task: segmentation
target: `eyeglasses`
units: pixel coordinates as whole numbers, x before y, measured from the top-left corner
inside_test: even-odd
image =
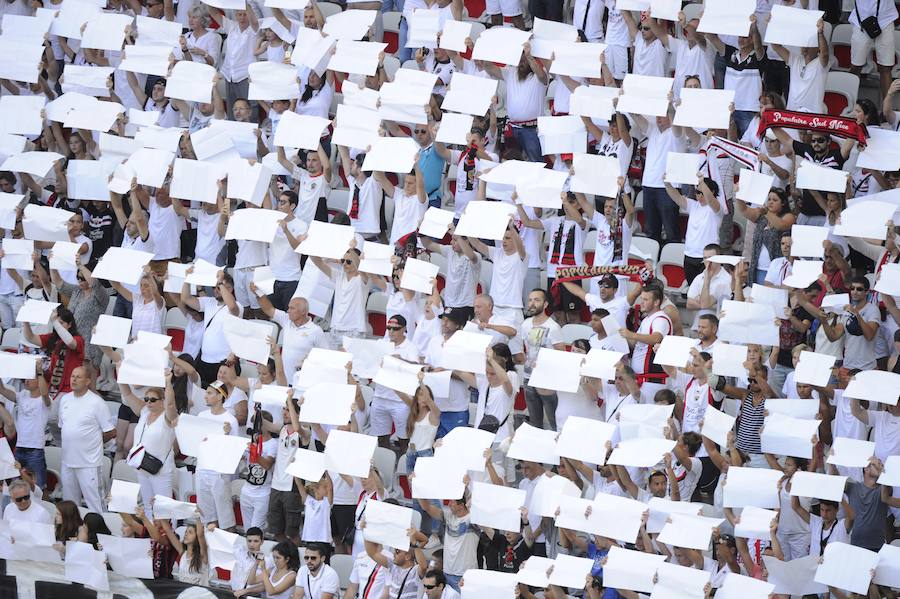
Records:
[[[30,495],[25,495],[18,497],[14,498],[15,503],[23,503],[30,500],[31,499]]]

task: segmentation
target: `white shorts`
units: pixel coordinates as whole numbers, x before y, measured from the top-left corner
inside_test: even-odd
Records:
[[[403,439],[408,438],[406,427],[409,414],[409,407],[401,401],[396,401],[375,397],[370,405],[370,425],[369,434],[375,436],[383,436],[392,434],[392,425],[398,438]]]
[[[628,70],[628,52],[626,47],[618,45],[608,45],[604,51],[604,59],[614,79],[619,80],[623,80]]]
[[[851,39],[851,64],[855,66],[861,66],[865,65],[874,46],[876,57],[876,63],[881,66],[893,66],[895,62],[895,48],[894,27],[892,26],[883,30],[881,34],[874,40],[867,35],[862,29],[855,27]]]
[[[489,15],[497,15],[501,14],[505,17],[515,17],[523,14],[521,2],[520,0],[486,0],[486,7],[485,12]]]

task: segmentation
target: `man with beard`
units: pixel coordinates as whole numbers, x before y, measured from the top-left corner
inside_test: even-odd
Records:
[[[519,327],[518,335],[524,347],[524,367],[526,402],[528,408],[529,422],[532,426],[543,428],[545,411],[549,429],[556,430],[555,414],[558,399],[555,392],[532,387],[526,384],[536,363],[537,355],[541,348],[565,349],[560,325],[548,315],[550,299],[545,289],[536,288],[529,293],[526,312],[526,318]]]

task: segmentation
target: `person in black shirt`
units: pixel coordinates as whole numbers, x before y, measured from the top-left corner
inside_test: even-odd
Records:
[[[831,138],[828,134],[817,131],[801,131],[801,141],[794,140],[783,128],[775,127],[772,130],[781,143],[785,151],[791,150],[798,158],[808,160],[821,166],[840,170],[849,156],[856,141],[852,139],[843,140],[839,149],[832,149],[831,144]],[[825,213],[821,206],[817,203],[809,191],[803,189],[802,193],[795,189],[794,197],[799,199],[799,212],[797,224],[804,225],[825,225]]]
[[[81,207],[86,214],[85,223],[85,234],[92,242],[92,253],[88,268],[92,269],[113,243],[114,225],[115,216],[111,208],[110,202],[101,201],[82,202]]]
[[[483,554],[486,569],[496,571],[514,573],[518,572],[521,565],[526,559],[532,555],[532,548],[534,540],[532,535],[509,531],[505,532],[485,527],[480,527],[479,552]],[[528,527],[527,516],[522,515],[523,526]]]

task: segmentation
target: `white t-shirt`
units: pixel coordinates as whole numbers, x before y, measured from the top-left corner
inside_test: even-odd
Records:
[[[301,325],[295,325],[290,319],[285,311],[276,310],[272,320],[280,325],[284,333],[282,352],[282,358],[284,365],[285,375],[288,381],[293,381],[294,373],[299,369],[301,364],[313,347],[324,347],[324,332],[311,318],[305,323]]]
[[[628,257],[632,236],[631,228],[625,220],[621,220],[622,252],[620,260],[614,260],[615,250],[615,243],[610,225],[604,214],[600,211],[596,211],[590,221],[597,230],[597,238],[594,250],[593,266],[617,266],[627,264]]]
[[[438,408],[442,413],[449,412],[462,412],[467,410],[470,399],[469,390],[466,384],[456,378],[451,378],[449,388],[449,397],[443,397],[435,396],[435,402]],[[441,357],[445,341],[441,335],[437,335],[429,341],[425,354],[425,363],[436,367],[441,365]]]
[[[301,274],[301,256],[296,252],[287,239],[283,230],[278,226],[274,237],[269,247],[269,262],[274,278],[278,281],[299,281]],[[309,224],[296,217],[286,223],[288,229],[295,238],[305,233]]]
[[[48,511],[41,506],[33,497],[31,503],[26,511],[20,510],[16,504],[12,502],[6,506],[3,512],[3,519],[7,521],[21,521],[46,524],[53,524],[53,518]]]
[[[810,555],[820,555],[823,542],[827,548],[827,545],[833,543],[843,543],[850,544],[850,536],[847,530],[845,520],[842,518],[835,521],[827,530],[823,530],[824,523],[821,517],[810,513],[809,518],[810,546]]]
[[[304,592],[304,599],[321,599],[324,593],[329,593],[333,595],[334,599],[338,598],[340,590],[340,582],[339,577],[335,570],[330,566],[323,563],[320,567],[318,573],[314,575],[310,573],[309,568],[305,565],[301,567],[297,574],[295,586],[303,588]]]
[[[666,67],[668,55],[668,51],[657,38],[648,43],[639,32],[635,37],[634,42],[634,52],[632,72],[634,74],[658,77],[662,77],[666,75]]]
[[[502,69],[502,76],[506,86],[506,103],[508,118],[511,123],[520,123],[533,121],[543,114],[543,107],[548,87],[541,82],[531,71],[525,79],[520,81],[518,77],[518,68],[514,66],[509,66]]]
[[[443,291],[443,302],[448,307],[469,307],[473,306],[479,280],[481,261],[479,254],[475,253],[474,260],[470,260],[464,253],[457,254],[450,246],[441,246],[441,255],[446,259],[447,268],[446,284]]]
[[[405,195],[402,186],[395,186],[394,193],[392,197],[394,204],[394,213],[389,242],[393,246],[399,239],[417,229],[425,212],[428,207],[428,202],[422,203],[417,194],[409,195]]]
[[[272,480],[271,485],[273,489],[281,491],[290,491],[293,487],[293,476],[285,472],[285,471],[298,447],[300,442],[299,433],[295,432],[289,432],[290,426],[286,425],[280,431],[274,465],[272,469]]]
[[[585,302],[591,311],[598,309],[603,309],[616,319],[621,328],[625,328],[627,315],[630,308],[625,297],[618,295],[614,296],[611,300],[604,302],[599,295],[588,293],[585,298]],[[615,331],[606,331],[607,335],[611,335]]]
[[[507,255],[501,247],[492,247],[490,251],[490,257],[493,263],[492,277],[490,290],[495,306],[517,308],[522,308],[522,293],[527,267],[526,259],[521,258],[517,252]]]
[[[347,215],[351,214],[354,193],[358,190],[358,208],[356,218],[351,217],[351,224],[358,233],[365,235],[376,234],[380,232],[379,209],[382,191],[373,177],[368,177],[361,186],[356,179],[352,180],[352,187],[348,196]]]
[[[16,395],[15,422],[17,434],[16,443],[17,447],[40,449],[45,448],[45,439],[44,435],[51,408],[44,404],[43,398],[39,395],[33,398],[29,391],[23,389],[18,391]]]
[[[695,200],[686,197],[688,217],[687,228],[685,238],[685,246],[684,255],[693,258],[702,258],[704,248],[708,245],[719,241],[719,230],[723,216],[723,208],[720,204],[717,212],[709,204],[703,205]]]
[[[162,209],[154,199],[149,202],[149,213],[148,226],[150,237],[153,241],[155,251],[154,260],[170,260],[176,258],[180,255],[180,235],[184,227],[184,219],[178,215],[172,205]]]
[[[329,192],[329,185],[325,178],[324,173],[316,176],[311,176],[308,171],[299,167],[295,167],[292,173],[292,177],[299,183],[299,202],[297,207],[294,212],[296,218],[308,225],[314,219],[320,198],[326,197]]]
[[[672,324],[668,316],[661,309],[655,313],[647,316],[642,320],[637,332],[642,335],[650,335],[657,332],[661,333],[664,337],[672,332]],[[645,342],[637,342],[634,348],[631,365],[635,373],[639,374],[643,374],[649,371],[650,365],[650,347]]]
[[[59,399],[59,422],[62,439],[62,466],[72,468],[100,467],[103,455],[103,433],[114,430],[107,406],[100,396],[88,390],[80,398],[73,392],[68,392]]]
[[[525,380],[527,381],[534,367],[540,348],[549,348],[556,344],[564,343],[560,325],[552,318],[548,318],[539,325],[534,325],[534,317],[528,317],[519,327],[518,336],[524,347],[526,359],[524,367]]]
[[[230,314],[229,309],[224,303],[219,303],[214,297],[203,297],[198,299],[204,318],[205,329],[201,349],[201,357],[203,362],[210,363],[219,363],[227,358],[231,350],[224,333],[224,324]],[[239,313],[238,317],[242,316],[243,308],[237,303]]]
[[[788,65],[790,69],[790,78],[789,97],[787,103],[788,110],[818,113],[822,113],[824,107],[823,102],[825,91],[825,86],[828,68],[822,64],[818,56],[808,63],[800,52],[792,52]]]
[[[645,165],[642,180],[642,186],[647,187],[663,188],[666,165],[666,159],[669,152],[684,152],[685,144],[683,140],[675,136],[672,127],[668,127],[665,131],[660,131],[656,124],[655,119],[649,119],[647,133],[648,140]]]
[[[332,265],[331,278],[334,288],[334,298],[331,327],[334,331],[349,331],[361,333],[367,331],[366,304],[368,297],[368,284],[364,283],[362,275],[358,274],[351,279],[347,278],[341,267]]]

